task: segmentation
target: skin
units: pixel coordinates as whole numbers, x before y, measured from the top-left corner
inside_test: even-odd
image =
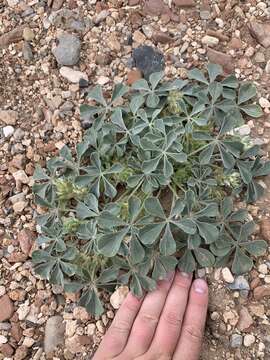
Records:
[[[138,299],[130,293],[129,294],[118,311],[111,326],[108,331],[94,357],[93,360],[185,360],[197,360],[199,359],[205,324],[208,304],[208,288],[207,284],[203,279],[199,279],[192,281],[192,274],[188,274],[177,271],[178,272],[169,274],[167,279],[159,282],[157,289],[153,292],[149,293],[142,299]]]

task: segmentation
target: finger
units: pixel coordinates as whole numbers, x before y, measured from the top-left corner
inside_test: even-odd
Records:
[[[166,300],[155,335],[150,348],[149,353],[153,355],[153,358],[159,359],[161,350],[163,355],[167,355],[168,359],[174,352],[179,339],[182,324],[188,300],[189,292],[192,280],[192,274],[188,274],[183,272],[177,272]]]
[[[200,352],[203,336],[206,318],[208,302],[208,287],[206,282],[202,279],[198,279],[193,282],[190,292],[189,299],[183,323],[180,337],[173,359],[176,360],[182,359],[195,360],[199,359]]]
[[[123,350],[126,344],[134,321],[138,313],[142,303],[144,299],[139,299],[135,297],[132,293],[129,293],[118,311],[98,350],[95,355],[94,360],[99,360],[107,358],[112,358],[120,354]]]
[[[122,357],[125,359],[134,358],[143,354],[148,350],[155,332],[159,319],[161,313],[174,277],[174,273],[170,273],[167,280],[160,281],[156,290],[152,292],[147,294],[143,302],[139,312],[133,325],[127,345]]]

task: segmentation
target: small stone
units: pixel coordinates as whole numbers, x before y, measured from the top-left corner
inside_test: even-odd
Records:
[[[268,23],[260,23],[253,21],[250,24],[249,28],[252,36],[263,46],[267,49],[270,45],[270,24]]]
[[[19,323],[12,322],[11,327],[11,332],[10,330],[11,335],[15,340],[18,343],[21,339],[23,335],[23,333],[22,328],[21,328]]]
[[[237,50],[242,48],[242,41],[238,38],[232,38],[228,45],[231,49],[233,49]]]
[[[4,295],[5,295],[6,291],[5,287],[4,286],[0,286],[0,297]]]
[[[19,170],[17,171],[12,174],[16,182],[16,183],[29,184],[29,178],[26,174],[24,170]]]
[[[99,76],[97,80],[97,84],[102,85],[102,86],[110,82],[110,78],[102,75],[103,76]]]
[[[5,138],[8,138],[12,136],[15,130],[13,126],[8,125],[8,126],[3,127],[3,134]]]
[[[58,37],[58,41],[59,41],[58,45],[54,48],[53,48],[52,52],[56,59],[59,65],[71,66],[77,64],[80,58],[80,51],[81,47],[80,40],[74,35],[66,33],[64,33]]]
[[[25,61],[30,61],[34,58],[31,45],[27,42],[25,41],[23,44],[22,51],[23,57]]]
[[[3,322],[10,319],[12,316],[14,312],[14,308],[13,304],[8,295],[4,294],[0,299],[0,322]]]
[[[88,75],[80,71],[74,70],[68,67],[64,66],[60,68],[60,75],[72,83],[79,83],[80,79],[85,79],[87,82],[88,80]]]
[[[65,0],[53,0],[53,3],[52,8],[55,12],[56,11],[60,10],[63,5],[63,4]]]
[[[244,346],[247,347],[248,347],[254,344],[256,339],[255,340],[255,336],[251,334],[248,334],[244,336]]]
[[[89,84],[88,80],[84,79],[85,78],[80,78],[79,82],[79,86],[80,88],[84,88],[88,87]]]
[[[174,40],[169,34],[162,32],[155,32],[152,37],[155,43],[168,44],[174,41]]]
[[[243,339],[241,335],[237,334],[232,334],[230,343],[232,348],[240,348],[242,345]]]
[[[105,328],[101,320],[98,320],[96,323],[97,330],[102,334],[106,333],[105,332]]]
[[[162,54],[156,49],[152,47],[145,45],[134,49],[133,53],[133,57],[135,65],[137,69],[141,70],[145,78],[148,79],[150,75],[151,74],[155,72],[159,72],[163,70],[165,66],[165,62],[163,54]]]
[[[143,10],[144,14],[147,15],[154,16],[158,16],[165,12],[165,5],[163,1],[161,0],[146,0]]]
[[[0,344],[4,344],[8,342],[8,340],[5,336],[1,335],[0,336]]]
[[[269,297],[270,295],[270,285],[262,285],[257,287],[256,287],[253,292],[255,301],[256,300],[261,300],[265,297]]]
[[[28,203],[25,201],[18,201],[20,202],[16,202],[13,206],[13,209],[16,214],[22,213],[25,208],[27,207]]]
[[[17,121],[18,115],[19,114],[15,111],[11,110],[0,110],[0,121],[7,125],[15,125]]]
[[[251,57],[254,55],[255,51],[254,47],[250,46],[246,49],[245,54],[245,56],[250,58]]]
[[[111,295],[110,300],[110,302],[113,308],[115,309],[119,309],[122,303],[126,297],[129,291],[129,288],[126,286],[120,286],[119,288],[115,290],[115,292]]]
[[[75,335],[72,337],[66,338],[65,343],[65,347],[69,350],[71,354],[76,354],[83,353],[85,350],[85,345],[81,344],[79,338],[81,337],[77,335]]]
[[[245,277],[241,275],[236,277],[234,282],[233,283],[228,285],[228,287],[232,290],[250,290],[250,287],[248,281],[244,278]]]
[[[77,320],[65,320],[66,327],[65,332],[66,336],[71,337],[75,334],[77,327]]]
[[[35,341],[34,339],[29,337],[25,337],[22,345],[27,346],[25,347],[30,348],[34,345]]]
[[[201,10],[200,13],[200,18],[203,20],[209,20],[211,17],[211,12],[208,10]]]
[[[269,62],[268,60],[265,68],[265,72],[268,74],[270,74],[270,59]]]
[[[263,304],[255,304],[253,305],[249,305],[249,309],[252,314],[258,317],[264,318],[265,314],[265,309]]]
[[[34,236],[33,232],[28,229],[23,229],[23,230],[19,232],[17,239],[19,241],[20,247],[23,253],[27,255],[29,255],[30,252],[34,242]]]
[[[21,41],[23,38],[23,32],[24,26],[20,26],[0,36],[0,48],[5,47],[13,43],[15,43]]]
[[[262,108],[268,108],[270,107],[270,103],[269,100],[268,100],[265,98],[261,97],[259,100],[259,103]]]
[[[8,344],[4,344],[0,346],[0,353],[4,355],[6,357],[10,358],[14,354],[14,350],[12,346],[11,345],[7,343]]]
[[[27,347],[22,345],[23,346],[21,346],[17,348],[14,356],[14,360],[22,360],[26,358],[28,354],[28,349]]]
[[[96,60],[95,59],[96,64],[104,66],[110,65],[112,61],[112,58],[110,54],[106,53],[101,55],[97,55]]]
[[[28,315],[30,310],[30,306],[26,303],[25,303],[21,305],[20,305],[17,311],[19,320],[21,320],[21,321],[26,319],[27,315]]]
[[[128,72],[127,77],[127,84],[130,85],[131,85],[138,80],[142,78],[142,74],[140,70],[132,70]]]
[[[259,264],[258,270],[261,274],[265,274],[265,276],[268,272],[268,269],[267,264],[261,264],[260,266]]]
[[[264,240],[268,241],[270,244],[270,219],[266,218],[262,220],[260,224],[260,231],[262,236]]]
[[[210,316],[213,321],[217,321],[219,318],[220,317],[218,312],[213,312],[213,314],[212,312]]]
[[[227,73],[231,73],[234,69],[234,63],[233,59],[229,54],[223,53],[219,51],[213,50],[215,49],[208,48],[207,55],[210,62],[218,64],[222,66]]]
[[[93,336],[95,334],[96,326],[95,324],[88,324],[87,329],[87,335],[89,336]]]
[[[202,43],[208,46],[213,47],[219,44],[219,39],[215,37],[207,35],[205,35],[202,39]]]
[[[264,63],[265,61],[265,55],[261,52],[257,52],[255,55],[254,59],[256,63]]]
[[[196,4],[194,0],[174,0],[174,4],[179,7],[184,7],[182,8],[188,7],[192,7],[196,6]]]
[[[91,317],[90,315],[84,307],[77,306],[79,307],[74,308],[73,313],[74,318],[83,322],[85,322],[89,321]]]
[[[141,44],[142,44],[146,41],[146,37],[145,36],[141,31],[137,30],[136,30],[133,35],[133,39],[136,43]]]
[[[45,328],[44,343],[44,350],[46,354],[46,355],[50,355],[58,345],[64,344],[64,340],[65,326],[63,322],[63,318],[60,316],[53,316],[47,320]]]
[[[107,42],[108,46],[112,51],[119,52],[121,49],[121,44],[118,38],[115,34],[111,34],[108,38]]]
[[[25,41],[29,41],[29,42],[34,40],[35,36],[34,32],[33,31],[33,30],[28,27],[26,27],[25,29],[24,27],[23,33],[23,37]]]
[[[103,10],[97,14],[93,19],[93,23],[96,25],[98,25],[102,22],[106,20],[106,18],[110,15],[110,11],[106,10]]]
[[[249,125],[248,124],[244,124],[246,125],[243,125],[240,127],[234,129],[234,133],[239,135],[242,136],[246,136],[250,134],[251,130]]]
[[[227,268],[222,269],[222,275],[225,282],[232,284],[234,282],[234,278],[229,268],[225,267]]]
[[[247,330],[253,323],[253,320],[251,316],[246,308],[242,308],[240,311],[239,316],[239,320],[237,324],[237,328],[241,331]]]

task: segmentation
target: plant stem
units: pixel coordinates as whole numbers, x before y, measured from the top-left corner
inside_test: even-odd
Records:
[[[188,157],[192,156],[196,154],[208,146],[209,144],[208,143],[198,149],[194,151],[189,154],[188,153]]]

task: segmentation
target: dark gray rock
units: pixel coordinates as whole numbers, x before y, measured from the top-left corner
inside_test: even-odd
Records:
[[[58,44],[52,51],[59,65],[71,66],[77,64],[80,58],[80,51],[81,47],[80,40],[75,36],[71,34],[65,33],[58,37],[59,44],[58,42]]]
[[[24,60],[29,61],[31,61],[33,58],[33,54],[31,46],[28,42],[25,41],[23,44],[22,51],[23,56]]]
[[[163,54],[159,52],[156,48],[150,46],[144,45],[134,49],[133,54],[133,58],[135,65],[135,67],[142,71],[143,75],[147,80],[151,74],[155,72],[159,72],[163,70],[165,67],[165,62]]]

